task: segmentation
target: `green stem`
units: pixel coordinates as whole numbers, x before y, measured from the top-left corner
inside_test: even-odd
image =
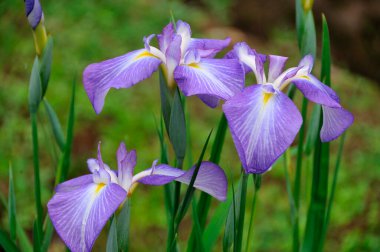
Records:
[[[236,238],[234,244],[234,252],[240,252],[242,249],[242,243],[244,227],[245,212],[246,204],[247,184],[247,182],[249,174],[247,174],[243,171],[244,172],[242,180],[241,199],[240,204],[238,224],[236,234]]]
[[[33,154],[34,174],[34,179],[35,201],[36,205],[37,221],[37,227],[38,237],[42,237],[42,229],[43,213],[41,199],[41,194],[40,175],[39,160],[38,139],[38,137],[37,116],[35,112],[30,113],[31,118],[32,130]]]
[[[297,150],[297,156],[296,171],[294,185],[294,203],[295,211],[294,215],[293,232],[293,251],[295,252],[299,251],[300,244],[299,239],[299,220],[300,196],[301,181],[302,171],[302,167],[303,153],[304,145],[305,127],[305,123],[303,123],[300,130],[299,137],[299,142]],[[305,98],[303,98],[302,108],[301,112],[302,116],[304,122],[306,122],[307,116],[307,112],[308,100]]]
[[[253,223],[253,219],[255,212],[255,208],[257,199],[257,195],[259,190],[259,188],[255,188],[252,203],[251,208],[251,212],[249,226],[247,238],[245,251],[248,252],[250,247],[250,241],[254,239],[251,239],[252,227]]]

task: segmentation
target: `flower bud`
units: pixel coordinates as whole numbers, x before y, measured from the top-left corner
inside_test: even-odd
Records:
[[[307,12],[312,9],[313,4],[314,0],[302,0],[302,3],[303,9],[306,13]]]
[[[47,42],[47,37],[46,30],[44,24],[44,17],[41,5],[39,1],[40,0],[24,0],[25,6],[25,12],[28,19],[28,21],[30,25],[33,30],[33,34],[35,45],[37,55],[41,55],[44,48]]]

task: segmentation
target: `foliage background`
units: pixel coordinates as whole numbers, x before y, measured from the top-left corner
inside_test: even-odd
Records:
[[[57,112],[61,122],[66,123],[72,79],[77,78],[77,98],[74,146],[69,176],[73,177],[87,173],[86,159],[95,156],[97,142],[102,140],[103,158],[113,168],[116,164],[115,153],[119,142],[123,141],[138,152],[138,170],[149,167],[154,159],[159,158],[159,142],[156,135],[155,122],[160,110],[159,101],[158,74],[129,90],[112,91],[108,94],[105,108],[99,116],[95,114],[85,93],[81,81],[81,74],[86,65],[143,47],[142,37],[159,31],[168,23],[171,9],[175,17],[191,23],[194,37],[203,36],[217,38],[229,36],[236,42],[245,40],[260,52],[269,52],[291,57],[289,65],[297,63],[300,57],[297,49],[294,25],[285,23],[270,27],[265,38],[233,26],[232,17],[238,15],[239,9],[229,1],[205,0],[197,4],[176,1],[152,0],[134,1],[130,0],[96,1],[77,0],[55,1],[43,0],[42,4],[44,11],[47,29],[54,36],[54,51],[52,71],[47,97]],[[326,251],[380,251],[380,112],[378,104],[380,97],[379,85],[363,76],[350,72],[344,67],[347,63],[338,61],[340,66],[334,65],[332,74],[333,86],[340,95],[343,105],[355,114],[355,123],[348,132],[326,247]],[[0,193],[6,196],[8,189],[8,165],[12,164],[14,173],[18,219],[30,234],[34,217],[31,142],[27,102],[29,75],[35,53],[31,32],[24,14],[23,1],[3,0],[0,5]],[[258,251],[289,251],[291,247],[291,225],[283,169],[280,162],[264,176],[256,212],[252,245]],[[153,248],[163,252],[166,236],[166,222],[162,187],[155,188],[140,186],[132,198],[131,251],[148,251]],[[199,155],[200,149],[210,129],[217,125],[221,109],[211,110],[194,98],[190,98],[188,107],[191,118],[192,149],[194,157]],[[48,201],[54,181],[54,168],[57,161],[57,148],[52,148],[53,140],[44,110],[40,109],[39,119],[44,125],[40,131],[43,203]],[[229,132],[220,165],[236,179],[239,173],[239,163]],[[310,162],[306,161],[303,184],[301,212],[305,216],[308,199],[311,175]],[[186,218],[181,227],[180,238],[184,246],[191,226],[190,218]],[[106,238],[104,231],[95,245],[95,250],[103,251]],[[63,251],[63,245],[56,236],[51,251]],[[7,226],[6,210],[0,207],[1,226]],[[252,196],[252,186],[248,193],[248,206]],[[337,148],[338,142],[332,142],[333,153]],[[252,9],[253,13],[270,10]],[[318,62],[314,73],[319,75]],[[292,2],[288,0],[287,5],[293,6]],[[271,22],[270,18],[261,22]]]

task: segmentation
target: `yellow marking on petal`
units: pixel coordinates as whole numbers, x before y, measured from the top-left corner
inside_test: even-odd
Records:
[[[310,81],[310,77],[306,75],[304,75],[302,76],[299,77],[307,80]]]
[[[191,63],[187,65],[194,68],[199,68],[200,69],[201,68],[198,63]]]
[[[136,182],[130,187],[130,188],[128,192],[127,197],[130,197],[138,185],[140,183]]]
[[[263,95],[263,100],[265,106],[273,95],[273,93],[268,93],[264,92]]]
[[[139,59],[143,57],[157,57],[151,53],[147,51],[145,51],[141,53],[135,57],[135,60]]]
[[[95,192],[98,193],[99,193],[99,191],[106,185],[103,183],[101,183],[97,185]]]

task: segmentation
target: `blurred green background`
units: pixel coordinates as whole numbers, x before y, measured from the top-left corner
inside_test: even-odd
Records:
[[[194,37],[224,38],[229,35],[234,42],[244,40],[259,51],[265,53],[279,54],[290,57],[289,65],[297,63],[300,58],[294,26],[291,22],[276,23],[265,31],[265,36],[244,28],[259,24],[236,25],[236,18],[239,14],[239,6],[228,0],[181,1],[147,0],[138,1],[124,0],[102,1],[98,0],[54,1],[42,1],[47,29],[54,39],[54,51],[52,71],[47,96],[64,126],[67,121],[71,84],[75,77],[77,81],[77,91],[75,133],[72,160],[69,178],[87,173],[86,159],[95,156],[97,142],[102,141],[103,160],[114,168],[116,164],[115,152],[120,141],[126,141],[127,147],[137,149],[138,157],[137,171],[149,167],[154,159],[159,158],[159,143],[156,133],[155,119],[160,116],[158,74],[128,90],[111,90],[107,97],[105,107],[100,115],[95,114],[82,86],[81,73],[88,64],[125,53],[143,47],[142,37],[153,33],[157,34],[169,22],[171,10],[176,19],[181,19],[191,24]],[[332,70],[333,87],[340,94],[343,105],[355,114],[355,122],[348,132],[325,251],[380,251],[380,132],[379,85],[365,77],[347,70],[348,62],[338,61]],[[0,5],[0,165],[0,193],[6,196],[8,189],[8,168],[10,162],[13,168],[15,181],[18,219],[31,237],[32,224],[35,214],[33,200],[33,172],[30,127],[27,103],[29,75],[35,54],[32,34],[24,14],[23,1],[1,0]],[[284,170],[279,161],[272,170],[264,175],[255,217],[252,244],[256,251],[291,251],[291,232],[290,211],[285,187]],[[139,186],[132,198],[131,251],[165,250],[166,232],[166,222],[162,188]],[[58,151],[54,144],[45,111],[42,107],[39,114],[40,128],[41,176],[43,187],[43,203],[47,202],[51,196]],[[197,157],[210,129],[216,127],[221,113],[221,107],[213,110],[205,106],[195,98],[190,98],[188,104],[191,121],[190,127],[193,156]],[[221,166],[237,180],[240,165],[230,136],[228,132],[222,156]],[[307,157],[304,168],[301,221],[304,225],[310,191],[311,161]],[[183,248],[191,227],[191,219],[186,217],[180,231],[180,244]],[[95,251],[104,251],[106,236],[104,231],[95,245]],[[63,251],[63,245],[56,235],[50,251]],[[0,209],[1,227],[7,227],[7,214],[2,205]],[[333,168],[338,141],[331,143],[333,153],[331,163]],[[253,193],[251,185],[248,194],[248,212]],[[293,1],[285,1],[286,8],[293,8]],[[314,73],[319,76],[318,61]],[[264,10],[252,9],[253,15]],[[264,19],[260,21],[271,24],[271,19]],[[294,163],[290,172],[293,176]]]

